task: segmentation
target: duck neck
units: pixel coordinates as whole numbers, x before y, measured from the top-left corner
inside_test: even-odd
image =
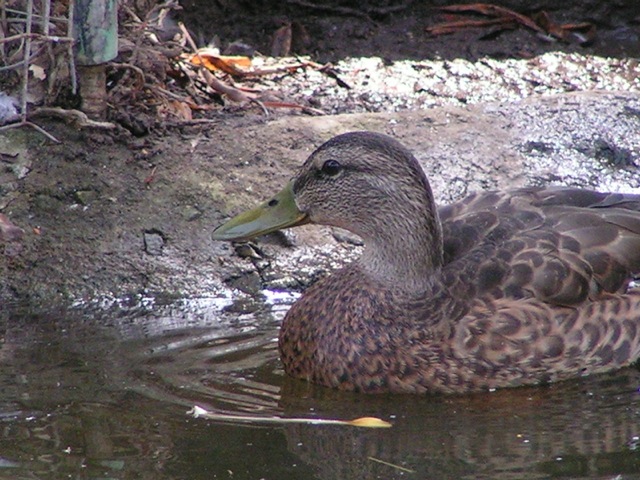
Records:
[[[404,215],[389,216],[372,233],[364,236],[365,248],[360,261],[360,267],[366,274],[391,288],[398,288],[416,293],[424,292],[433,285],[435,273],[443,266],[443,242],[441,225],[435,209],[408,217]]]

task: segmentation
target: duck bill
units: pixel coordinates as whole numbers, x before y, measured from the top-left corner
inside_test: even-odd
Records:
[[[214,240],[237,241],[246,240],[282,229],[301,225],[309,222],[307,215],[299,210],[295,202],[293,191],[293,181],[290,181],[285,188],[271,199],[251,210],[240,214],[214,230],[212,236]]]

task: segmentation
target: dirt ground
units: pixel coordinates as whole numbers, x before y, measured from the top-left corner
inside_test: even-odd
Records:
[[[640,193],[640,67],[640,7],[634,2],[575,2],[548,11],[559,22],[590,22],[597,26],[597,35],[589,45],[545,39],[523,28],[505,31],[478,29],[441,37],[427,36],[423,27],[442,20],[420,1],[383,16],[379,12],[395,3],[370,2],[362,15],[335,10],[347,3],[335,3],[327,10],[304,8],[296,2],[184,2],[176,20],[184,21],[196,37],[206,39],[216,35],[221,48],[240,40],[267,54],[275,31],[286,21],[302,24],[305,33],[292,53],[310,55],[316,62],[333,61],[350,88],[340,87],[334,78],[312,72],[261,80],[296,102],[322,109],[332,115],[310,116],[295,110],[273,110],[268,117],[253,105],[226,104],[206,113],[208,124],[179,124],[154,120],[145,109],[115,105],[110,118],[126,110],[128,120],[114,130],[78,129],[55,120],[42,119],[39,124],[63,142],[56,145],[28,127],[0,133],[0,213],[25,232],[22,239],[0,242],[0,303],[44,306],[60,303],[135,304],[151,296],[157,302],[204,295],[226,295],[231,289],[252,294],[264,287],[299,290],[358,251],[358,240],[346,234],[312,226],[262,239],[252,249],[211,241],[211,232],[221,221],[277,191],[312,150],[333,135],[349,130],[368,129],[392,134],[412,148],[430,176],[439,201],[451,201],[473,190],[556,183]],[[136,114],[148,128],[136,133],[129,128]]]

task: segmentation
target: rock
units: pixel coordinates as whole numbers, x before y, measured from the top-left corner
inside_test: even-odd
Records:
[[[188,221],[192,221],[198,219],[202,214],[202,212],[196,207],[191,205],[187,205],[182,209],[181,214],[184,219]]]
[[[16,107],[19,103],[18,99],[12,97],[8,95],[3,92],[0,92],[0,125],[11,123],[18,120],[19,118],[18,112]]]
[[[236,278],[233,278],[227,281],[227,285],[232,288],[237,289],[247,294],[251,295],[255,295],[259,293],[262,288],[262,283],[259,275],[255,272],[251,272],[242,275]]]
[[[145,252],[150,255],[155,256],[163,255],[162,253],[165,242],[163,235],[159,231],[155,230],[144,231],[144,244]]]

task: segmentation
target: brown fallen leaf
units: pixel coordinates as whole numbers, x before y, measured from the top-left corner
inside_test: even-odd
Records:
[[[596,28],[594,24],[588,22],[584,22],[573,24],[559,24],[553,21],[547,12],[542,11],[534,16],[534,20],[547,32],[554,37],[567,42],[574,43],[578,43],[581,45],[588,44],[594,40],[596,33]]]
[[[508,27],[516,24],[513,20],[506,18],[495,18],[497,19],[477,20],[465,20],[445,22],[431,27],[426,28],[427,33],[436,36],[454,33],[465,28],[481,28],[498,25],[499,26]]]
[[[540,33],[545,33],[543,29],[539,26],[530,18],[507,8],[495,5],[480,3],[475,4],[461,5],[455,5],[440,7],[438,10],[450,12],[469,12],[482,14],[488,16],[512,20]]]
[[[295,109],[303,111],[306,113],[311,113],[317,115],[325,115],[325,112],[319,109],[314,108],[307,106],[294,103],[290,102],[270,101],[262,101],[263,107],[272,108],[284,108]]]
[[[454,13],[475,13],[495,18],[488,20],[471,20],[449,21],[425,28],[427,32],[433,35],[446,35],[467,28],[478,28],[495,25],[509,26],[516,24],[522,25],[542,35],[548,35],[567,42],[576,42],[582,44],[590,43],[594,39],[596,30],[594,25],[588,22],[573,24],[556,24],[545,11],[541,12],[532,18],[501,6],[481,3],[462,5],[454,5],[439,7],[439,11]]]
[[[234,87],[225,84],[219,80],[207,70],[202,70],[203,77],[209,86],[219,93],[224,95],[234,102],[249,102],[254,97],[244,93],[240,90]]]

